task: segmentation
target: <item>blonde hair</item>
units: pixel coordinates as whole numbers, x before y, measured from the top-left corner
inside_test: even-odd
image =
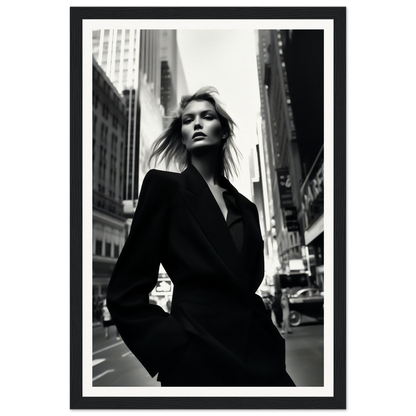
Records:
[[[182,172],[191,162],[191,156],[182,142],[182,120],[181,118],[186,107],[191,101],[199,101],[204,100],[210,102],[216,111],[226,138],[223,142],[221,153],[221,160],[219,166],[219,173],[227,177],[237,175],[238,171],[235,159],[239,162],[241,155],[234,142],[234,131],[235,123],[225,110],[218,97],[218,90],[210,85],[199,89],[195,94],[182,96],[181,100],[174,114],[170,116],[171,120],[169,127],[159,136],[153,145],[152,149],[152,153],[149,159],[149,163],[155,157],[155,164],[160,159],[165,159],[168,167],[172,161],[176,163],[178,167]]]

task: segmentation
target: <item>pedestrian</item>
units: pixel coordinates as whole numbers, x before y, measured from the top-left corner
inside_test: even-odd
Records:
[[[109,327],[114,325],[111,315],[108,309],[106,300],[103,301],[102,310],[102,316],[103,324],[105,331],[105,336],[108,340],[109,336]],[[117,339],[119,339],[119,332],[117,328],[116,327],[117,335]]]
[[[217,90],[212,87],[204,87],[191,96],[182,97],[177,112],[171,119],[170,125],[155,143],[150,160],[166,159],[167,164],[177,161],[181,174],[152,169],[145,176],[128,238],[116,264],[108,288],[108,307],[124,341],[153,378],[157,373],[161,386],[295,386],[285,368],[285,342],[272,322],[260,296],[255,294],[264,276],[263,243],[256,206],[237,191],[227,178],[235,171],[239,153],[234,143],[234,122],[219,101]],[[174,284],[171,313],[167,313],[159,306],[149,304],[148,295],[156,285],[160,262]]]
[[[269,293],[267,296],[263,297],[263,299],[264,305],[266,309],[271,315],[272,312],[272,308],[273,298]]]
[[[281,300],[282,295],[282,291],[279,289],[275,292],[274,301],[273,299],[272,309],[275,317],[275,321],[278,328],[280,329],[282,325],[282,317],[283,319]]]
[[[281,333],[284,334],[288,334],[292,333],[289,320],[290,312],[288,294],[287,290],[283,290],[281,298],[282,318],[282,329]]]

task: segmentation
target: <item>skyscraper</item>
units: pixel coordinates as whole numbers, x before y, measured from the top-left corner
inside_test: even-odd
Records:
[[[298,218],[302,243],[309,254],[311,272],[316,279],[319,286],[323,288],[324,282],[324,109],[323,30],[294,30],[292,31],[282,31],[282,48],[284,52],[289,86],[291,93],[293,112],[303,176],[303,180],[299,189]]]
[[[140,30],[136,29],[103,29],[93,31],[93,55],[99,65],[116,88],[120,94],[125,90],[138,87],[138,74],[139,62],[140,40]]]
[[[276,31],[259,31],[259,44],[258,67],[260,80],[260,93],[264,123],[263,130],[263,148],[266,155],[266,168],[268,173],[264,175],[273,203],[272,233],[277,243],[277,248],[282,272],[289,272],[302,259],[299,234],[299,230],[294,220],[298,194],[296,190],[301,180],[301,169],[296,137],[296,133],[291,106],[291,100],[280,37],[280,33]]]
[[[161,33],[161,61],[162,69],[161,92],[161,102],[165,110],[165,115],[169,116],[172,110],[174,110],[178,103],[182,95],[188,94],[188,89],[180,55],[177,43],[176,31],[170,30],[163,30]]]
[[[308,245],[312,240],[308,237],[307,220],[310,216],[310,210],[305,209],[305,201],[310,201],[304,192],[309,193],[307,182],[311,180],[320,181],[318,188],[323,190],[323,173],[320,168],[323,157],[323,72],[323,39],[321,31],[299,31],[259,30],[258,35],[258,65],[262,120],[261,133],[264,157],[263,184],[272,200],[271,209],[273,216],[272,233],[276,239],[280,265],[279,271],[284,274],[306,270],[315,272],[311,266]],[[319,212],[324,213],[319,208],[321,191],[312,200]],[[318,232],[318,226],[314,233],[314,239]]]
[[[153,143],[163,130],[164,124],[164,116],[169,114],[169,110],[177,106],[178,100],[178,94],[187,94],[187,88],[176,40],[176,30],[170,30],[107,29],[93,31],[93,54],[99,64],[113,82],[123,96],[128,115],[126,148],[125,153],[125,185],[124,196],[126,212],[131,216],[135,207],[142,181],[149,168],[147,161],[150,155]],[[156,167],[163,168],[167,167],[162,163]]]
[[[123,199],[129,201],[137,199],[138,167],[138,159],[140,144],[140,109],[138,89],[139,85],[139,63],[141,42],[139,29],[102,29],[93,31],[93,55],[99,65],[113,83],[123,97],[125,107],[127,112],[126,145],[124,155],[125,160],[124,169],[124,175],[125,179],[123,193]]]

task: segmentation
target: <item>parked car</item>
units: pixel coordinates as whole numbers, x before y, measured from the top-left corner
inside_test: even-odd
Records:
[[[319,320],[323,320],[324,293],[317,288],[307,287],[305,288],[291,288],[288,292],[290,315],[289,320],[291,326],[298,326],[302,323],[304,315]]]

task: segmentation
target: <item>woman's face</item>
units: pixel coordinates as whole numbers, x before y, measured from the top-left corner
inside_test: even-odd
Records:
[[[214,107],[210,102],[204,100],[202,101],[191,101],[185,108],[182,117],[182,135],[183,141],[188,151],[192,152],[194,150],[206,148],[209,146],[215,148],[220,147],[224,132],[217,113]]]

